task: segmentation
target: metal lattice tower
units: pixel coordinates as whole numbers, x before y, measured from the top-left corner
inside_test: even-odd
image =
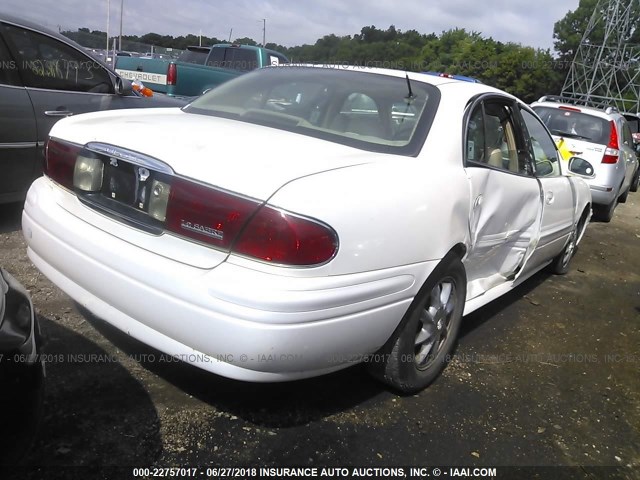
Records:
[[[563,86],[561,96],[571,98],[577,103],[599,107],[614,106],[620,111],[635,112],[640,111],[640,46],[628,43],[634,31],[638,27],[632,20],[632,12],[640,10],[640,0],[599,0],[587,26]]]

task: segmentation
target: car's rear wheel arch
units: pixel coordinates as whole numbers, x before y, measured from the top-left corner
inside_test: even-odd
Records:
[[[467,251],[467,246],[463,243],[460,242],[453,246],[442,258],[434,270],[427,277],[414,297],[413,302],[407,310],[410,311],[421,295],[428,289],[434,278],[442,274],[442,271],[446,269],[446,266],[457,260],[461,262],[465,256]],[[394,338],[397,332],[403,327],[403,323],[406,323],[407,319],[403,317],[394,331],[388,340],[389,341]],[[466,277],[465,279],[465,292],[466,290]]]
[[[422,285],[398,325],[384,345],[374,354],[368,364],[369,370],[374,376],[404,393],[409,393],[417,391],[427,386],[439,375],[451,358],[451,354],[455,348],[457,333],[464,308],[464,301],[466,297],[466,275],[462,261],[466,251],[464,244],[457,244],[444,256]],[[447,341],[446,350],[437,355],[437,360],[430,365],[423,374],[406,376],[398,364],[398,342],[406,341],[407,329],[415,324],[416,312],[421,310],[425,301],[425,297],[431,294],[433,289],[443,281],[452,283],[455,296],[455,311],[451,331],[446,335],[453,337]],[[413,371],[412,367],[405,364],[404,368],[408,368]]]
[[[581,215],[577,225],[577,242],[579,243],[585,231],[586,225],[590,215],[592,207],[590,203],[587,203]]]
[[[466,245],[462,243],[458,243],[453,247],[449,251],[445,257],[443,257],[443,260],[449,256],[449,255],[453,255],[457,257],[461,262],[467,252],[467,247]]]

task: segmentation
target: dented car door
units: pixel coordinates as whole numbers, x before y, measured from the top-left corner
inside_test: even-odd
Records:
[[[470,246],[465,262],[468,282],[467,299],[472,299],[513,278],[522,270],[536,247],[539,238],[542,213],[541,185],[534,176],[527,157],[524,153],[524,139],[513,103],[510,99],[492,96],[478,101],[473,105],[467,123],[465,140],[466,156],[466,171],[470,182],[471,198],[469,225]]]

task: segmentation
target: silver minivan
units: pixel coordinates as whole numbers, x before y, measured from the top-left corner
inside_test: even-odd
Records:
[[[629,191],[636,191],[638,187],[638,164],[631,131],[625,117],[612,107],[605,110],[567,103],[559,97],[544,97],[531,105],[549,129],[565,159],[575,156],[586,159],[594,166],[595,174],[594,178],[587,180],[591,189],[595,218],[608,223],[613,216],[616,205],[626,201]]]

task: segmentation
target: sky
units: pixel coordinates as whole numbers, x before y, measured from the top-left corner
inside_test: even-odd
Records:
[[[175,36],[201,33],[205,36],[227,40],[232,28],[232,39],[248,37],[262,44],[263,19],[266,20],[266,41],[289,47],[305,44],[313,44],[319,38],[332,33],[339,36],[360,33],[361,27],[373,25],[384,30],[391,25],[403,31],[414,29],[421,33],[438,33],[456,27],[478,32],[499,41],[520,43],[526,46],[553,50],[553,25],[570,11],[577,8],[579,0],[458,0],[302,0],[296,1],[270,0],[0,0],[0,11],[22,17],[47,26],[52,29],[75,30],[79,27],[107,31],[107,10],[111,11],[109,33],[116,36],[119,31],[120,5],[124,1],[123,34],[140,35],[151,32]]]

